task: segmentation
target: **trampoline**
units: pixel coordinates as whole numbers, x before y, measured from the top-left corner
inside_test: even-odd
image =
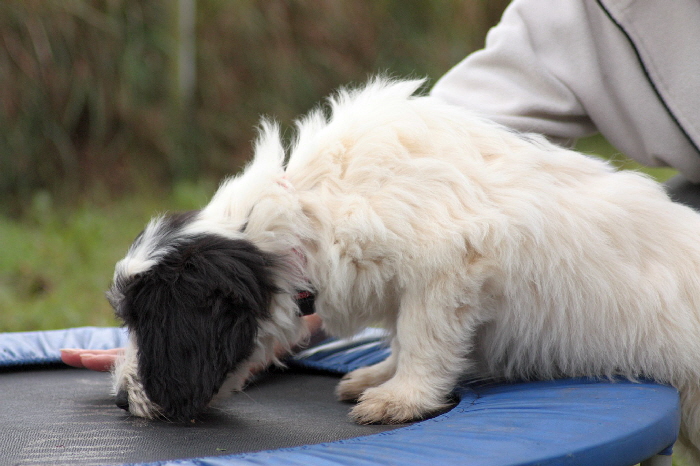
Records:
[[[289,360],[289,369],[262,374],[246,391],[209,408],[195,424],[177,424],[133,418],[115,406],[110,391],[110,375],[62,366],[58,349],[68,347],[106,349],[125,345],[126,336],[120,328],[81,328],[65,330],[0,334],[0,389],[3,399],[0,421],[0,465],[77,464],[227,465],[436,465],[615,465],[626,466],[647,460],[647,464],[670,464],[671,447],[677,436],[680,419],[677,390],[651,382],[601,381],[582,379],[507,384],[463,383],[456,390],[457,406],[434,418],[404,426],[358,426],[347,420],[349,405],[334,400],[333,389],[342,373],[385,359],[389,351],[381,342],[381,331],[370,329],[350,340],[327,340]]]

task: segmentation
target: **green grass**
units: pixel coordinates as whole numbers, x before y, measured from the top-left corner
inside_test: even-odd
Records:
[[[597,135],[578,140],[575,148],[581,152],[602,157],[608,160],[619,169],[640,171],[649,175],[658,181],[663,182],[669,179],[677,173],[677,170],[665,167],[649,167],[643,166],[623,155],[611,145],[601,135]]]
[[[153,214],[170,210],[182,210],[200,207],[206,203],[216,187],[210,184],[195,185],[180,184],[170,194],[152,193],[107,203],[86,203],[70,210],[52,207],[49,197],[40,194],[36,196],[28,214],[21,221],[0,217],[0,236],[4,251],[0,258],[0,331],[43,330],[87,325],[108,326],[116,324],[112,311],[103,295],[111,280],[115,262],[123,256],[131,242]]]

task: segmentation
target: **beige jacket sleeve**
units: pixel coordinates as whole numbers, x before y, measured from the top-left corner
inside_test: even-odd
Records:
[[[518,130],[545,134],[556,140],[572,140],[599,131],[622,152],[646,165],[668,165],[676,168],[693,181],[700,182],[700,16],[700,2],[696,0],[529,0],[514,0],[506,10],[500,23],[489,32],[484,49],[469,56],[438,81],[430,93],[436,97],[468,108]]]

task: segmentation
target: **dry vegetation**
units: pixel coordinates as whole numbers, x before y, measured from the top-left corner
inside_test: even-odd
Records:
[[[506,0],[433,1],[415,0],[377,0],[369,2],[322,0],[310,2],[287,0],[198,0],[195,19],[196,83],[190,95],[183,95],[178,83],[179,49],[188,38],[179,34],[177,1],[158,0],[8,0],[0,3],[0,138],[0,192],[4,214],[20,215],[38,191],[62,203],[99,192],[113,196],[135,191],[147,183],[167,187],[177,181],[205,176],[216,177],[237,170],[248,152],[254,125],[261,114],[274,115],[285,124],[339,85],[360,81],[379,70],[390,74],[438,77],[471,50],[482,46],[485,32],[499,17]]]

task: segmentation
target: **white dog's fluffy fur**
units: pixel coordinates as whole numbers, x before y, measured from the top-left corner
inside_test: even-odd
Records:
[[[298,122],[298,132],[287,163],[276,125],[263,122],[253,161],[242,174],[225,182],[207,207],[171,228],[163,218],[153,221],[117,268],[111,299],[118,311],[124,299],[123,284],[157,264],[171,248],[166,232],[178,238],[211,235],[247,241],[278,260],[271,273],[276,287],[269,304],[269,315],[258,320],[254,349],[231,370],[219,393],[241,388],[250,366],[270,360],[275,342],[290,347],[304,335],[293,295],[295,289],[314,289],[317,310],[330,334],[347,337],[367,325],[381,323],[391,332],[391,356],[384,362],[352,372],[341,381],[336,391],[341,400],[359,400],[349,415],[359,423],[397,423],[420,418],[444,408],[449,394],[460,378],[539,379],[574,376],[647,377],[676,386],[681,393],[683,421],[680,440],[695,453],[700,442],[700,216],[692,209],[671,202],[660,185],[638,173],[614,171],[607,163],[552,145],[540,136],[518,134],[430,97],[414,97],[421,81],[393,82],[376,78],[362,89],[341,91],[330,99],[330,116],[321,108]],[[131,412],[150,417],[160,410],[140,385],[138,367],[143,362],[136,347],[143,324],[126,322],[135,337],[130,351],[117,371],[116,387],[127,391]]]

